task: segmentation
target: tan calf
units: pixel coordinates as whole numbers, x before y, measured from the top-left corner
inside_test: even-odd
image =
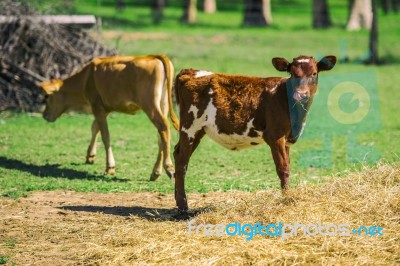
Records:
[[[115,171],[115,162],[110,143],[110,138],[107,121],[108,114],[113,111],[134,115],[138,110],[143,110],[157,129],[159,148],[157,159],[150,179],[155,180],[161,175],[163,165],[169,177],[173,176],[174,170],[170,156],[170,130],[168,118],[168,111],[174,127],[178,130],[179,122],[173,110],[172,99],[172,86],[174,71],[171,61],[165,55],[150,55],[146,56],[119,56],[94,59],[79,72],[64,80],[54,80],[40,84],[49,96],[43,116],[47,121],[52,122],[65,112],[71,110],[90,112],[95,116],[91,127],[92,135],[86,158],[86,163],[93,163],[96,155],[96,140],[99,130],[106,150],[106,172],[112,175]]]

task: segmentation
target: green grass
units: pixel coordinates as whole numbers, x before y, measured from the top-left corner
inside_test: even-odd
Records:
[[[14,248],[17,242],[17,240],[13,238],[7,238],[6,240],[5,238],[4,245],[4,246],[10,248]]]
[[[9,249],[13,249],[17,243],[17,240],[13,238],[6,238],[1,241],[4,242],[0,244],[0,245],[5,247]],[[2,254],[0,254],[0,265],[3,265],[8,263],[10,259],[10,256]]]
[[[6,264],[8,262],[9,258],[8,256],[4,256],[0,255],[0,264]]]
[[[368,31],[348,32],[343,28],[347,16],[345,4],[338,1],[330,1],[334,27],[327,30],[312,30],[310,6],[301,8],[282,5],[273,6],[274,25],[268,28],[241,28],[242,13],[233,11],[222,11],[214,15],[199,14],[199,23],[193,26],[181,25],[178,21],[181,10],[173,7],[166,9],[166,20],[160,25],[152,25],[148,7],[129,7],[120,14],[112,7],[94,6],[84,1],[76,2],[75,10],[80,13],[92,13],[103,16],[103,29],[108,30],[119,30],[120,38],[104,40],[111,46],[116,46],[121,54],[144,54],[165,53],[173,60],[176,72],[185,67],[202,68],[217,72],[239,73],[262,76],[276,76],[281,74],[274,70],[270,62],[273,56],[283,56],[290,59],[300,54],[319,56],[333,54],[341,58],[347,56],[350,60],[349,64],[338,63],[333,71],[321,74],[320,85],[334,75],[372,70],[377,80],[379,109],[374,117],[380,118],[382,124],[378,130],[366,130],[356,134],[357,143],[378,149],[382,162],[398,164],[400,160],[400,117],[397,113],[400,78],[398,74],[400,58],[400,29],[397,25],[398,15],[379,16],[379,54],[386,64],[379,66],[367,66],[357,63],[368,48]],[[55,123],[49,125],[38,115],[2,113],[0,123],[0,195],[16,198],[36,190],[72,189],[78,191],[114,192],[125,191],[158,191],[165,193],[173,191],[173,185],[165,175],[155,182],[148,181],[157,152],[156,131],[144,114],[140,113],[134,117],[120,114],[112,114],[109,120],[112,145],[117,165],[117,175],[104,177],[105,154],[102,144],[99,144],[96,165],[84,165],[86,149],[90,139],[91,116],[79,115],[68,115],[61,118]],[[192,157],[187,176],[187,190],[205,192],[215,190],[255,190],[269,188],[277,188],[279,183],[269,149],[266,145],[239,152],[228,151],[214,143],[206,137]],[[291,149],[291,181],[292,187],[301,182],[319,183],[325,180],[323,176],[357,170],[362,167],[362,163],[348,162],[347,157],[348,136],[334,133],[338,130],[326,121],[319,121],[319,114],[326,111],[326,106],[317,96],[308,121],[309,126],[318,122],[320,127],[305,127],[306,134],[319,136],[314,138],[303,138]],[[328,145],[332,152],[330,156],[332,164],[329,168],[304,168],[299,163],[302,159],[302,152],[320,149]],[[160,38],[131,38],[129,34],[138,32],[144,34],[165,34]],[[177,141],[177,133],[173,130],[172,147]],[[316,163],[324,163],[323,156],[316,159]],[[357,146],[350,146],[350,151],[358,152]]]

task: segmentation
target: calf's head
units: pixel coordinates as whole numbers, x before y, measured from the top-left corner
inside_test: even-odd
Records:
[[[281,71],[290,72],[290,77],[286,83],[287,92],[291,127],[291,132],[287,142],[291,143],[295,143],[302,133],[304,128],[307,114],[311,106],[313,99],[318,87],[318,73],[321,71],[331,70],[334,66],[336,62],[336,56],[327,56],[323,58],[318,62],[312,57],[304,56],[301,56],[294,58],[292,63],[290,63],[284,58],[275,58],[271,61],[277,70]]]
[[[317,90],[318,84],[318,72],[323,71],[331,70],[336,63],[336,56],[326,56],[318,62],[312,57],[306,56],[299,56],[294,58],[292,63],[290,63],[284,58],[273,58],[272,62],[274,66],[278,71],[289,72],[291,76],[290,77],[287,83],[290,94],[289,93],[288,97],[292,97],[296,101],[307,101],[311,99],[315,94]]]
[[[63,81],[56,79],[54,80],[42,82],[40,83],[40,87],[45,91],[48,96],[48,97],[45,109],[43,113],[43,118],[49,122],[54,122],[67,108],[67,106],[62,92],[59,91],[63,84]]]

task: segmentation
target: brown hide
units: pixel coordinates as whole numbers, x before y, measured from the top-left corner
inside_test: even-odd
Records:
[[[254,129],[260,131],[264,131],[268,122],[274,129],[283,128],[286,133],[290,128],[290,123],[288,113],[283,111],[288,109],[286,90],[285,83],[287,79],[277,78],[261,78],[245,76],[217,74],[191,79],[191,75],[185,74],[185,69],[184,72],[179,74],[176,79],[176,94],[178,99],[182,97],[180,94],[187,94],[183,103],[179,102],[180,110],[181,123],[185,123],[187,129],[189,127],[193,119],[189,113],[189,121],[181,118],[187,118],[190,105],[194,105],[199,109],[198,118],[202,115],[211,99],[216,107],[217,105],[216,122],[220,133],[229,134],[243,134],[246,130],[248,121],[254,118]],[[265,113],[271,114],[267,120],[265,120]],[[208,92],[212,88],[212,95]]]

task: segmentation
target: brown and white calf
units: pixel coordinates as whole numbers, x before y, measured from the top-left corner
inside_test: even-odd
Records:
[[[170,133],[168,117],[168,112],[174,127],[178,129],[179,122],[174,113],[172,103],[172,85],[174,74],[174,68],[168,57],[164,55],[147,55],[145,56],[118,56],[99,58],[95,58],[77,73],[64,80],[53,80],[39,84],[49,96],[43,116],[48,122],[53,122],[66,111],[73,110],[82,111],[93,113],[94,119],[91,129],[92,135],[86,158],[87,163],[93,163],[96,155],[96,141],[98,133],[100,132],[106,151],[106,172],[112,175],[115,171],[115,162],[110,143],[110,137],[108,128],[107,117],[111,112],[119,112],[133,115],[140,110],[144,111],[158,131],[158,141],[159,149],[157,158],[150,180],[156,180],[160,174],[163,166],[169,176],[173,176],[174,170],[170,156]]]
[[[305,124],[305,118],[318,87],[318,72],[332,69],[336,62],[336,56],[326,56],[318,62],[312,57],[300,56],[293,59],[291,63],[283,58],[273,58],[272,63],[277,70],[290,73],[290,78],[276,77],[267,78],[214,73],[202,70],[184,69],[177,75],[175,82],[175,92],[180,111],[180,122],[179,141],[175,148],[174,154],[175,162],[175,197],[178,208],[181,212],[185,212],[188,208],[184,185],[184,181],[190,157],[205,134],[221,145],[231,150],[240,150],[260,144],[267,143],[270,147],[280,181],[282,189],[288,189],[289,169],[289,145],[294,143],[300,135]]]

